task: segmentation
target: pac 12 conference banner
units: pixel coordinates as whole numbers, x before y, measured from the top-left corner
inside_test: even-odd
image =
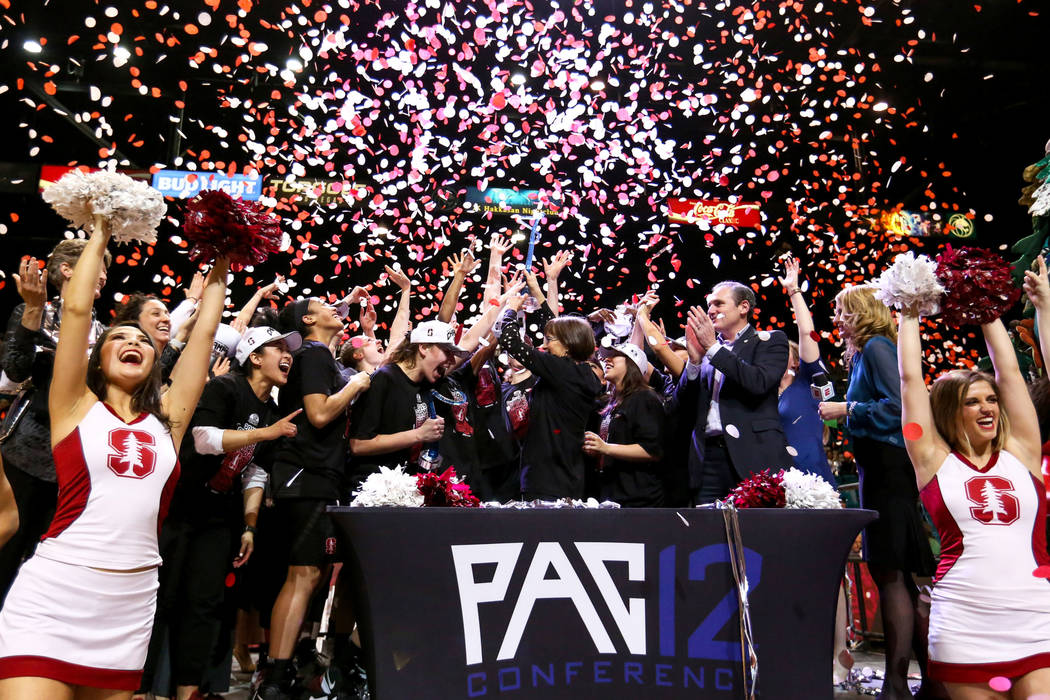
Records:
[[[354,607],[363,631],[376,700],[415,698],[740,698],[743,690],[739,616],[722,513],[712,510],[637,509],[611,510],[512,510],[441,508],[343,508],[329,509],[351,554],[344,572],[354,576]],[[758,688],[761,698],[832,699],[831,666],[834,611],[845,559],[857,531],[875,516],[869,510],[799,511],[753,509],[740,512],[753,628],[759,661]]]

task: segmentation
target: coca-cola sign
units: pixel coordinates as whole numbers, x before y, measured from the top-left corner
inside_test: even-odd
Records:
[[[736,227],[750,227],[757,226],[760,222],[760,206],[754,203],[740,202],[730,202],[718,200],[707,200],[672,198],[669,202],[669,212],[668,217],[670,222],[696,224],[705,221],[711,224],[719,224]]]

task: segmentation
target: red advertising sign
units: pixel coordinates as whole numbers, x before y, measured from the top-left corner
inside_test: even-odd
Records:
[[[85,172],[96,172],[99,168],[82,165],[80,166],[52,165],[44,165],[40,167],[39,190],[42,193],[47,187],[56,182],[63,176],[69,172],[79,169]],[[120,172],[136,179],[143,179],[148,181],[151,176],[149,171],[139,170],[120,170]]]
[[[737,202],[733,203],[719,200],[704,200],[673,198],[668,201],[669,207],[668,217],[670,222],[696,224],[702,221],[736,227],[753,227],[760,224],[760,205],[755,203]]]

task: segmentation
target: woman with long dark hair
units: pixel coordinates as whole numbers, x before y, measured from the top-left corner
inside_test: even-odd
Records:
[[[845,402],[824,402],[819,405],[820,418],[843,420],[850,435],[860,478],[861,507],[878,511],[879,519],[864,530],[863,553],[879,593],[886,647],[885,678],[881,695],[885,698],[911,697],[907,679],[909,661],[914,651],[925,681],[927,653],[926,634],[917,612],[918,592],[912,574],[927,576],[934,574],[934,560],[923,524],[915,478],[902,435],[900,380],[897,363],[896,334],[893,318],[886,306],[875,298],[872,286],[857,286],[845,288],[836,297],[834,322],[846,347],[845,360],[851,372]]]
[[[63,300],[63,327],[57,345],[49,399],[51,437],[59,485],[57,513],[34,556],[23,565],[0,615],[0,697],[13,698],[129,697],[139,684],[155,611],[159,563],[158,532],[179,475],[177,451],[205,383],[213,335],[223,307],[227,261],[219,260],[207,278],[199,320],[184,352],[184,369],[162,397],[158,352],[149,336],[136,325],[117,325],[107,330],[87,355],[92,303],[110,233],[105,221],[97,216],[92,234],[77,264]]]
[[[665,434],[665,421],[663,403],[644,377],[650,366],[643,351],[635,345],[625,344],[601,352],[605,360],[605,378],[613,387],[610,401],[602,411],[600,434],[585,432],[583,451],[598,458],[600,499],[618,502],[623,507],[662,507],[665,503],[663,474],[660,468]]]

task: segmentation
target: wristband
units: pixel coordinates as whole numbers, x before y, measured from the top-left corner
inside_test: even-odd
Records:
[[[251,525],[246,525],[244,529],[244,532],[253,534],[253,536],[256,534],[257,530],[255,526]]]
[[[854,410],[857,402],[853,401],[851,402],[847,402],[847,420],[853,419],[854,414]]]
[[[181,352],[185,348],[186,342],[175,339],[171,339],[168,344],[176,350]]]

